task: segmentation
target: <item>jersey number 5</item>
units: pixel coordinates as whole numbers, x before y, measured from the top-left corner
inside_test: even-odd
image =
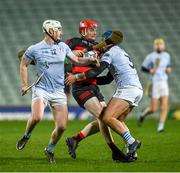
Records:
[[[128,54],[124,54],[129,60],[129,66],[134,69],[135,68],[132,61],[131,60],[131,59]]]

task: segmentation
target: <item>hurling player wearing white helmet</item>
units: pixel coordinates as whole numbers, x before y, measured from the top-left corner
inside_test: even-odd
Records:
[[[138,125],[140,126],[143,122],[146,116],[152,113],[157,112],[158,107],[158,103],[160,100],[160,118],[159,123],[157,129],[158,132],[162,132],[164,131],[164,127],[167,116],[168,110],[168,100],[169,94],[168,79],[168,75],[171,71],[171,58],[168,52],[165,51],[165,42],[162,38],[158,38],[154,40],[154,51],[146,56],[145,60],[143,62],[142,67],[142,71],[145,72],[149,73],[151,76],[151,87],[150,92],[151,102],[150,107],[147,107],[141,114],[138,121]]]
[[[24,136],[19,140],[16,146],[17,149],[20,150],[24,148],[31,135],[32,132],[37,123],[43,118],[44,110],[48,103],[52,111],[55,122],[55,128],[52,133],[49,143],[44,152],[47,157],[49,162],[51,163],[55,162],[54,155],[54,148],[57,143],[65,130],[67,125],[68,114],[66,96],[64,92],[64,60],[66,56],[74,63],[86,64],[95,62],[96,58],[89,59],[87,58],[80,58],[73,54],[69,46],[64,43],[60,41],[62,36],[62,27],[60,22],[55,20],[46,20],[43,24],[44,39],[41,41],[29,47],[25,52],[22,58],[20,66],[20,72],[22,83],[22,95],[26,95],[26,90],[28,86],[28,77],[27,68],[29,64],[33,61],[35,65],[37,76],[43,75],[40,81],[36,85],[33,89],[32,96],[32,112],[31,116],[28,120]]]

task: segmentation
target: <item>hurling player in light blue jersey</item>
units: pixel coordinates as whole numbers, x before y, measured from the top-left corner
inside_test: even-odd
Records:
[[[159,38],[156,38],[154,42],[154,51],[146,56],[146,57],[142,65],[142,70],[147,73],[151,74],[151,92],[150,96],[151,98],[151,102],[150,107],[146,108],[141,114],[138,121],[138,125],[140,126],[143,122],[146,116],[157,111],[158,107],[158,103],[160,100],[160,118],[157,130],[158,132],[162,132],[164,129],[165,122],[167,117],[168,107],[169,88],[168,85],[168,75],[171,71],[171,59],[170,54],[165,51],[165,43],[163,39]]]
[[[111,71],[117,86],[115,93],[109,102],[107,106],[102,112],[100,116],[105,123],[107,125],[118,134],[122,137],[127,144],[128,148],[128,152],[127,155],[134,158],[137,149],[141,147],[141,142],[132,137],[129,130],[124,121],[129,112],[136,106],[138,106],[138,104],[141,99],[143,94],[143,90],[136,70],[132,62],[130,57],[127,52],[125,52],[122,48],[117,45],[113,43],[106,47],[106,51],[101,58],[100,67],[90,70],[84,73],[80,73],[73,76],[73,74],[65,79],[65,83],[70,84],[77,80],[94,78],[104,71],[106,68],[110,68]],[[108,31],[104,33],[104,39],[107,40],[113,32],[119,32],[117,31]],[[119,33],[121,36],[120,32]]]
[[[44,74],[39,83],[34,87],[32,95],[32,114],[27,123],[26,130],[24,136],[17,142],[16,148],[19,150],[23,149],[31,135],[32,131],[38,122],[43,118],[44,110],[47,104],[49,104],[51,108],[55,122],[55,128],[51,136],[49,143],[44,152],[47,157],[49,162],[51,163],[55,162],[54,155],[54,148],[66,128],[68,115],[66,96],[64,92],[64,60],[67,56],[73,63],[84,64],[88,63],[95,62],[95,58],[90,59],[86,58],[80,58],[74,55],[71,50],[64,42],[60,42],[62,35],[62,27],[60,22],[55,20],[47,20],[43,22],[44,39],[40,42],[31,46],[27,49],[23,56],[20,67],[20,72],[22,83],[22,95],[24,95],[26,90],[28,86],[27,77],[28,77],[27,70],[27,66],[32,62],[34,62],[37,75],[39,76],[43,73]]]

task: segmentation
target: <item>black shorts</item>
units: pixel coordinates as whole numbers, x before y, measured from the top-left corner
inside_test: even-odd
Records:
[[[80,86],[76,87],[78,86],[73,87],[72,92],[74,99],[76,100],[80,107],[84,108],[84,105],[86,101],[93,97],[97,97],[97,98],[100,102],[104,101],[104,98],[100,91],[99,87],[96,85],[88,85],[86,86]]]

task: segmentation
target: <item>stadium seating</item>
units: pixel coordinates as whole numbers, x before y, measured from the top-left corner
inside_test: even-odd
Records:
[[[15,106],[28,105],[30,104],[30,94],[21,98],[20,92],[21,86],[19,74],[19,62],[17,58],[17,51],[21,48],[27,47],[32,44],[37,42],[42,39],[43,34],[41,28],[42,22],[46,19],[56,19],[61,21],[64,29],[64,39],[76,36],[78,36],[78,24],[80,20],[87,18],[93,19],[99,22],[100,30],[99,34],[108,29],[120,29],[124,34],[125,39],[122,45],[131,56],[140,76],[143,85],[144,87],[148,79],[147,75],[141,73],[140,68],[143,60],[146,54],[152,51],[152,44],[155,37],[163,37],[167,43],[167,49],[172,56],[172,63],[173,71],[169,79],[171,97],[170,98],[172,102],[178,102],[180,97],[180,87],[179,83],[180,65],[179,57],[180,53],[179,43],[180,37],[180,24],[179,20],[180,12],[180,1],[174,0],[150,0],[96,0],[29,0],[31,1],[25,0],[8,0],[4,1],[0,1],[0,9],[1,13],[0,18],[1,23],[0,30],[0,83],[0,106],[15,105]],[[105,86],[102,90],[107,99],[109,99],[114,90],[111,91],[109,86]],[[35,73],[31,74],[33,70],[30,70],[30,82],[34,79]],[[144,101],[141,105],[140,109],[147,103],[148,99],[144,97]],[[111,88],[115,88],[115,84],[113,82]],[[75,101],[71,100],[71,104],[75,104]]]

